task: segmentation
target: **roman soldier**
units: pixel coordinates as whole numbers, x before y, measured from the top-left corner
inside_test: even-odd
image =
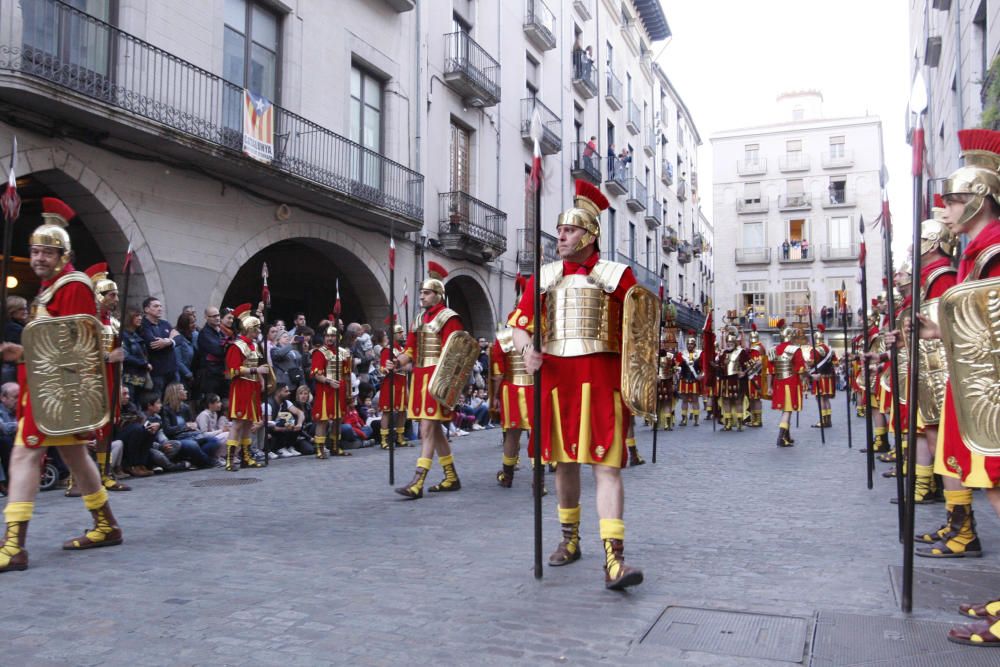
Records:
[[[456,312],[446,307],[443,279],[449,274],[439,263],[428,262],[428,277],[421,285],[419,297],[422,312],[409,332],[404,350],[397,358],[397,365],[402,370],[412,369],[409,394],[408,417],[420,423],[421,450],[414,477],[406,486],[396,488],[395,492],[409,499],[422,499],[424,484],[436,451],[445,476],[442,481],[428,489],[429,492],[451,492],[460,490],[461,484],[454,465],[454,458],[442,425],[452,419],[453,406],[440,405],[427,388],[437,367],[442,352],[450,336],[462,330],[461,320]],[[464,382],[466,378],[453,378],[457,382]]]
[[[235,471],[238,452],[241,467],[248,468],[260,467],[251,454],[251,427],[261,420],[262,390],[265,377],[271,372],[256,342],[260,335],[261,321],[251,310],[251,304],[244,303],[234,309],[234,324],[238,322],[238,334],[226,352],[226,373],[230,381],[229,418],[232,423],[227,441],[226,470]]]
[[[18,425],[9,467],[8,501],[5,509],[6,531],[0,551],[0,572],[27,569],[26,535],[39,485],[42,459],[47,447],[59,447],[62,460],[67,464],[95,525],[83,535],[63,543],[64,550],[80,550],[121,544],[124,536],[111,511],[106,487],[102,484],[101,475],[87,451],[86,443],[93,439],[94,431],[109,421],[105,359],[92,282],[88,276],[75,270],[70,262],[72,249],[66,226],[76,213],[61,200],[46,197],[42,199],[43,223],[29,236],[30,268],[41,281],[41,288],[31,307],[31,320],[23,332],[23,347],[5,342],[0,348],[6,361],[20,361],[17,380],[21,388],[17,412]],[[71,402],[76,409],[66,409]]]
[[[744,403],[746,396],[746,375],[750,368],[750,355],[740,344],[740,337],[735,328],[728,327],[724,335],[723,350],[718,353],[715,363],[717,377],[719,381],[719,397],[721,405],[722,431],[730,431],[737,427],[742,430]]]
[[[750,367],[747,373],[748,386],[747,391],[751,416],[748,425],[752,427],[762,427],[762,399],[769,397],[769,380],[771,372],[767,349],[760,339],[756,324],[751,324],[751,330],[749,336],[749,349]]]
[[[513,337],[513,328],[508,326],[497,331],[491,354],[492,366],[491,370],[495,408],[500,413],[500,422],[504,433],[502,467],[497,474],[498,484],[505,488],[511,488],[519,455],[521,433],[526,432],[530,435],[534,388],[534,375],[528,372],[521,354],[515,345]]]
[[[379,391],[379,406],[382,413],[381,420],[381,449],[389,449],[390,420],[390,411],[395,412],[396,447],[408,447],[405,438],[405,426],[407,398],[406,375],[395,367],[395,358],[404,351],[403,344],[406,338],[406,331],[399,323],[393,325],[393,333],[390,346],[386,346],[381,352],[380,359],[380,370],[384,378]],[[390,407],[389,388],[390,381],[392,385],[392,404]]]
[[[698,426],[700,414],[700,402],[702,373],[701,364],[701,350],[697,350],[697,340],[692,331],[686,341],[686,351],[677,353],[675,361],[680,370],[680,377],[678,389],[681,399],[681,417],[680,426],[686,426],[690,417],[693,426]]]
[[[574,207],[562,213],[557,224],[559,261],[543,265],[538,276],[532,276],[509,323],[514,329],[515,347],[522,352],[529,373],[541,368],[542,422],[533,426],[541,429],[542,460],[558,462],[556,483],[562,539],[548,561],[551,566],[564,566],[580,559],[580,464],[593,465],[598,497],[619,499],[610,503],[598,503],[599,527],[605,555],[605,587],[617,591],[643,582],[643,573],[624,563],[623,481],[620,473],[628,458],[624,440],[630,412],[622,398],[622,315],[628,291],[637,283],[629,266],[600,259],[597,242],[600,236],[599,214],[610,204],[597,187],[578,179]],[[542,297],[542,313],[534,312],[534,284],[537,279]],[[535,326],[542,326],[542,350],[535,350],[532,335]]]
[[[848,372],[851,390],[853,395],[856,408],[856,415],[863,418],[866,414],[865,390],[863,385],[864,377],[864,369],[861,363],[860,357],[864,342],[864,334],[859,334],[852,339],[851,346],[851,355],[849,361]]]
[[[782,412],[777,443],[778,447],[793,447],[794,441],[790,433],[791,413],[801,411],[803,394],[800,377],[805,371],[805,361],[801,348],[791,342],[795,336],[795,329],[785,326],[785,320],[781,319],[778,323],[781,341],[772,351],[769,361],[774,370],[772,390],[772,409]]]
[[[836,393],[835,366],[839,361],[834,349],[825,341],[825,328],[824,324],[818,324],[813,335],[813,345],[810,355],[810,369],[809,374],[812,379],[812,390],[815,395],[820,397],[820,421],[812,425],[815,428],[832,428],[832,411],[831,402]]]
[[[667,431],[672,431],[675,418],[674,412],[676,397],[676,376],[679,370],[675,362],[676,354],[676,338],[671,338],[669,343],[661,343],[660,357],[659,361],[657,390],[659,411],[658,424],[663,426]]]
[[[352,358],[350,350],[339,345],[337,327],[330,323],[323,332],[323,344],[312,352],[310,372],[315,382],[315,395],[313,403],[313,419],[315,426],[315,454],[318,459],[326,459],[328,448],[332,454],[342,456],[350,455],[339,446],[340,424],[347,410],[347,399],[351,382]],[[337,320],[331,316],[331,321]]]

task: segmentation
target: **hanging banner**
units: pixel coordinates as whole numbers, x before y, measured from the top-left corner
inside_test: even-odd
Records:
[[[273,146],[274,111],[272,103],[264,97],[255,95],[248,90],[244,89],[243,120],[243,151],[245,155],[262,162],[269,163],[273,160],[274,151]]]

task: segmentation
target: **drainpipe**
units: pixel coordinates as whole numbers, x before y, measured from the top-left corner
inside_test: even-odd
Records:
[[[421,150],[422,130],[421,117],[425,103],[422,97],[422,91],[421,82],[422,76],[421,45],[422,41],[421,22],[421,0],[415,0],[415,44],[414,65],[415,87],[415,133],[414,170],[421,174]],[[420,279],[423,261],[424,243],[426,236],[426,214],[425,212],[424,229],[420,232],[416,233],[414,245],[413,282],[411,297],[415,303],[419,294]],[[407,308],[412,310],[412,303],[408,303]],[[402,317],[402,322],[406,321],[407,317]]]
[[[961,13],[961,2],[955,2],[955,37],[956,41],[955,46],[956,90],[956,115],[957,123],[956,130],[964,128],[964,108],[962,91],[963,89],[962,66]],[[985,71],[981,75],[985,77]],[[956,133],[951,136],[957,136]],[[985,33],[983,38],[986,39]]]
[[[495,126],[496,144],[496,208],[501,211],[501,130],[502,125],[499,116],[499,106],[498,105]],[[497,57],[501,59],[502,30],[501,27],[501,1],[496,2],[497,49]],[[499,275],[499,293],[497,318],[502,317],[504,312],[503,307],[503,296],[506,291],[503,283],[504,277],[502,260],[501,260]]]

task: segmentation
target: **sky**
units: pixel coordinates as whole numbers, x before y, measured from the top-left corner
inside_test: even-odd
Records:
[[[682,1],[661,0],[673,36],[665,43],[653,44],[653,53],[688,107],[703,142],[698,155],[702,206],[711,220],[712,161],[710,137],[719,131],[781,121],[775,99],[779,93],[790,90],[819,89],[824,97],[823,114],[828,117],[878,115],[882,122],[890,206],[894,221],[912,220],[911,148],[905,143],[906,106],[910,91],[908,10],[906,0],[720,0]],[[861,211],[867,221],[875,218],[881,211]],[[907,236],[896,233],[894,246]]]

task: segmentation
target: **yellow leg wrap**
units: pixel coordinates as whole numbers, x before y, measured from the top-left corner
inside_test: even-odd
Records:
[[[600,519],[599,525],[600,535],[601,539],[615,539],[624,541],[625,529],[623,519]]]
[[[443,457],[439,457],[439,463],[444,469],[444,467],[454,463],[454,459],[453,455],[448,455]]]
[[[517,456],[511,457],[504,455],[502,458],[502,465],[507,466],[512,466],[516,465],[517,461]]]
[[[930,466],[917,464],[915,467],[916,481],[916,488],[915,495],[919,500],[933,492],[933,465]]]
[[[783,421],[779,423],[779,429],[789,430],[790,427],[788,422]]]
[[[86,509],[91,511],[99,509],[107,503],[108,499],[108,494],[106,489],[102,486],[97,492],[82,496],[83,501]]]
[[[19,502],[8,502],[5,508],[4,513],[6,523],[21,522],[30,521],[33,515],[34,502],[21,501]]]
[[[875,427],[874,428],[874,434],[876,437],[882,435],[886,435],[887,431],[887,427],[881,426],[883,427],[877,426]]]
[[[581,508],[578,504],[578,506],[571,508],[558,507],[559,522],[562,524],[580,523]]]
[[[105,466],[108,460],[109,456],[109,452],[96,452],[96,459],[99,469],[103,472]]]
[[[240,445],[244,447],[248,447],[252,445],[252,439],[248,437],[249,438],[245,438],[240,441]]]
[[[634,437],[628,437],[625,441],[627,447],[632,448],[636,447],[636,441]]]
[[[946,506],[946,509],[952,509],[953,506],[958,505],[972,505],[973,497],[973,493],[971,489],[953,490],[944,489],[944,493]]]
[[[432,459],[420,457],[417,461],[417,467],[422,468],[429,471],[433,464]]]
[[[389,449],[389,435],[392,429],[386,428],[380,428],[381,443],[382,449]]]

